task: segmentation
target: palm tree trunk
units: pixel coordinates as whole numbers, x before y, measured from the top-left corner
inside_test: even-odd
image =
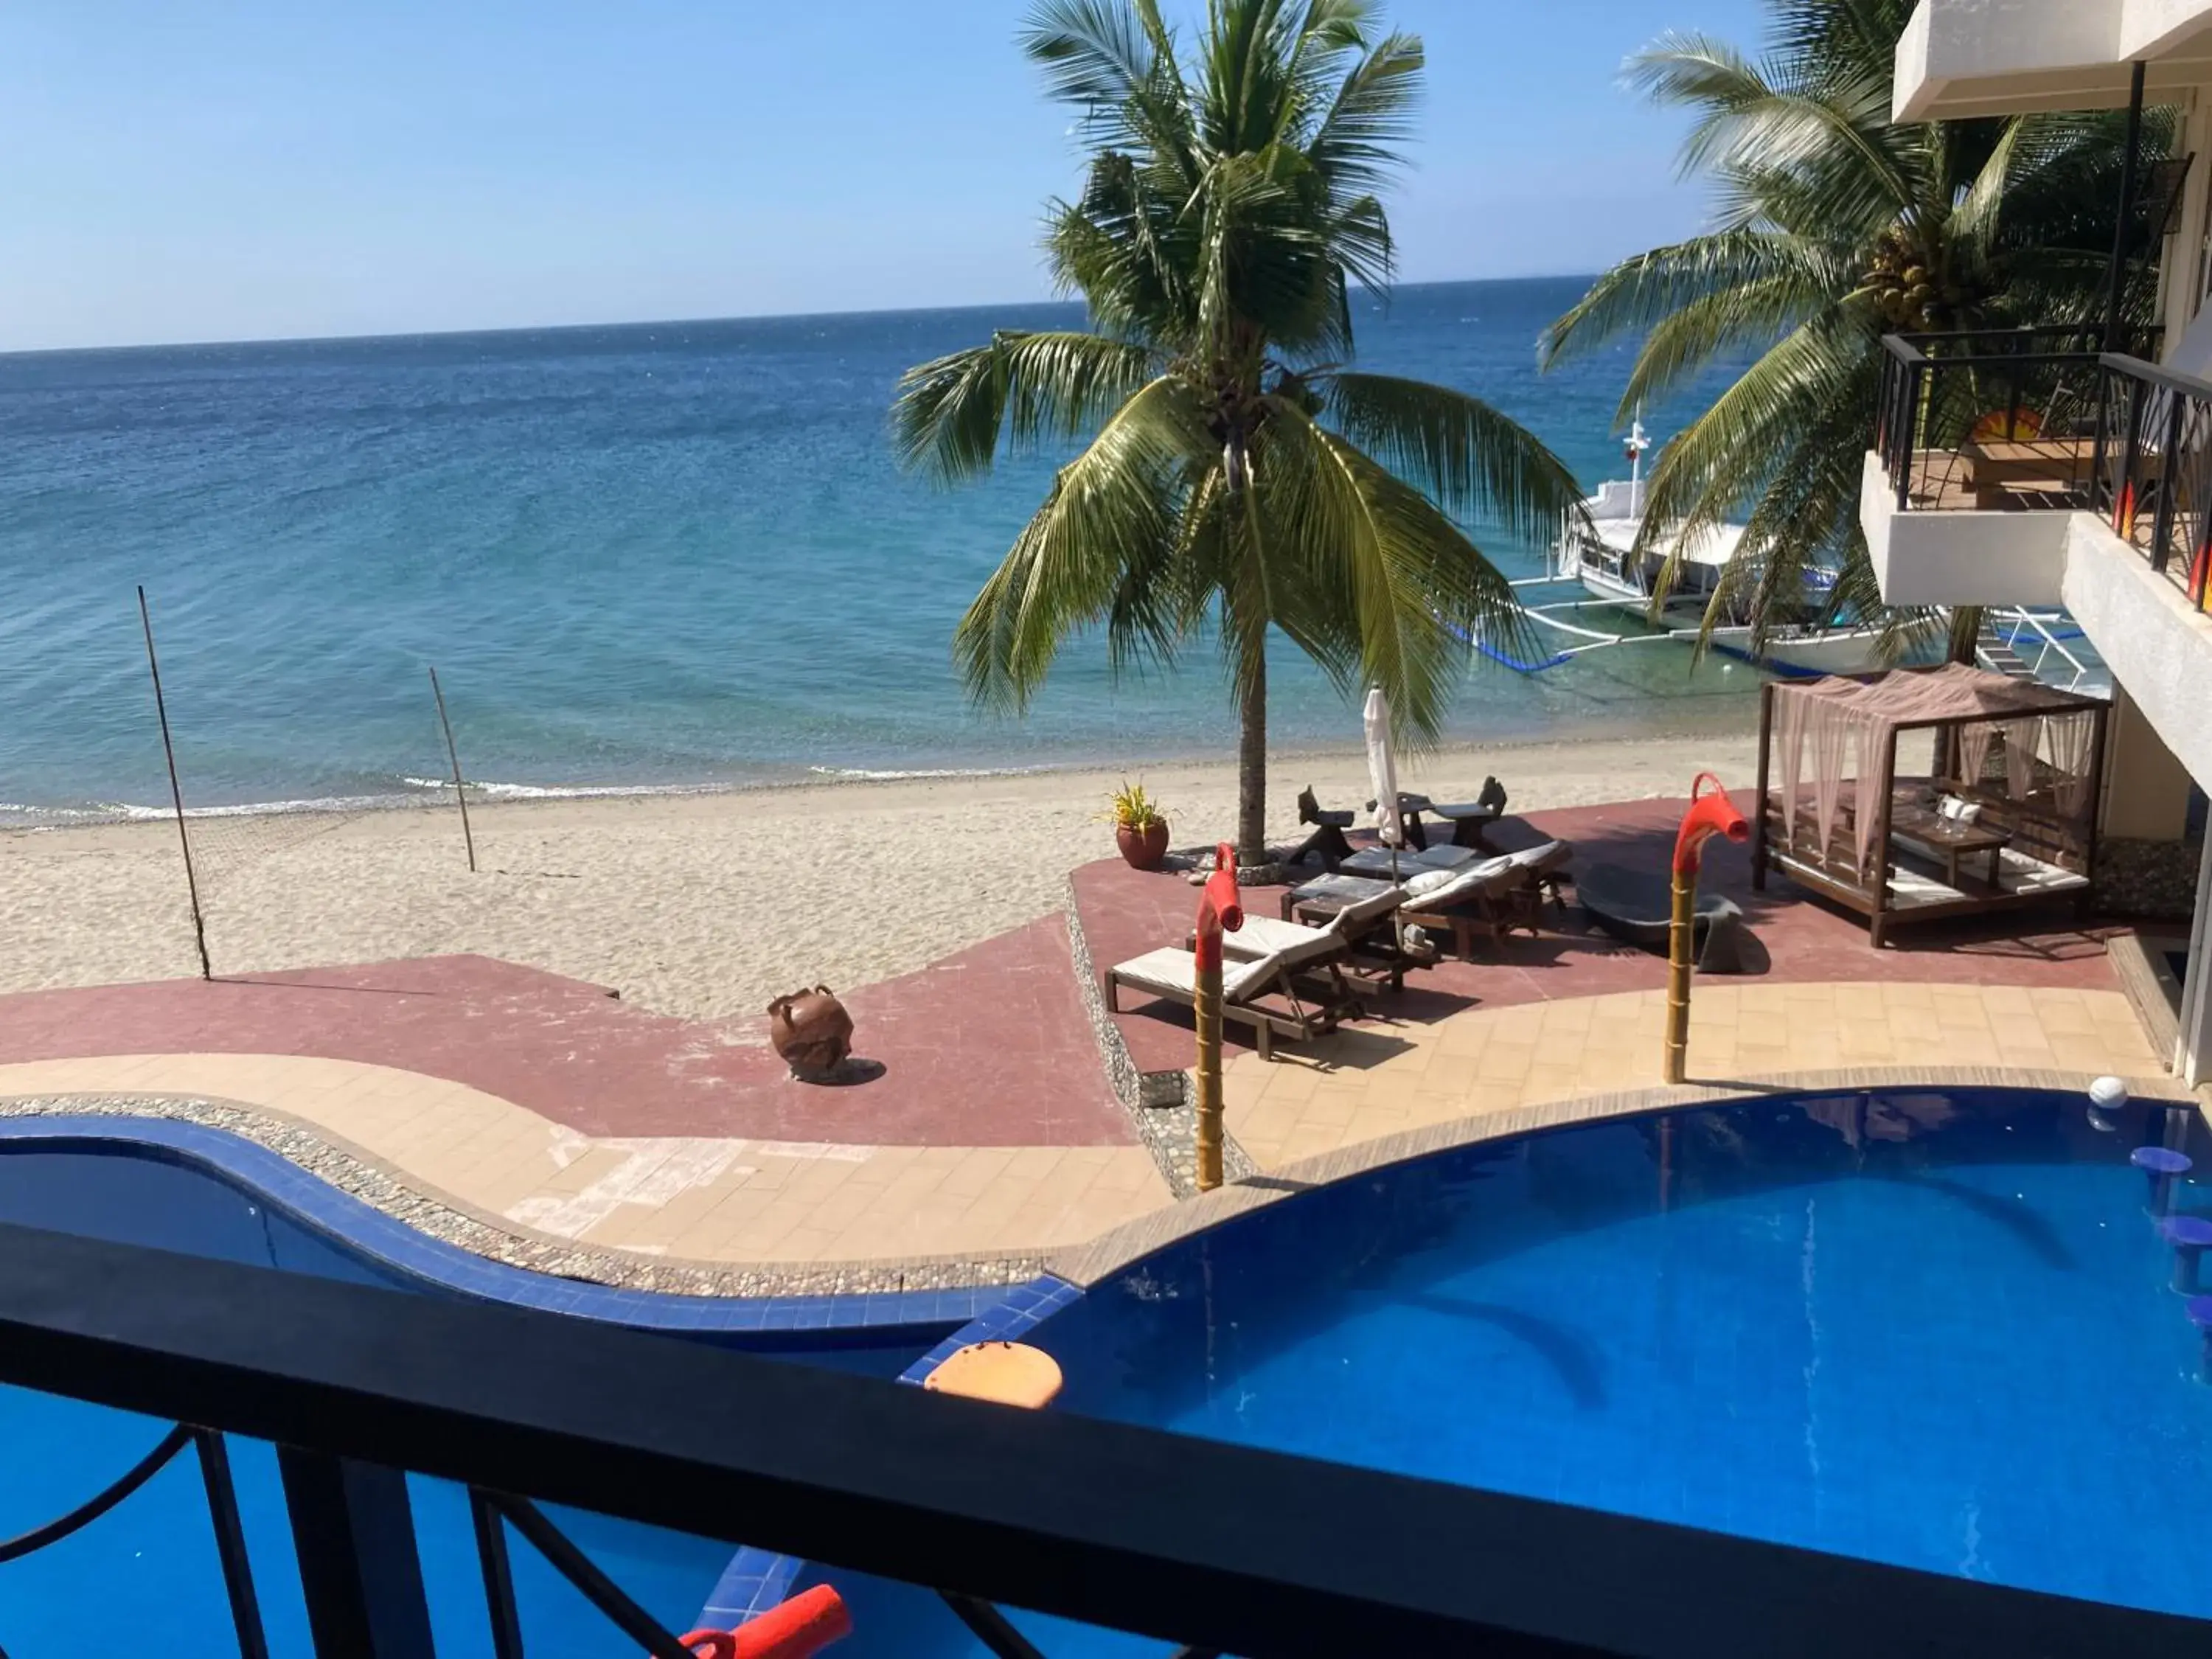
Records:
[[[1240,863],[1251,866],[1266,860],[1267,726],[1267,676],[1265,633],[1245,647],[1243,683],[1239,696],[1240,731],[1237,842]]]
[[[1980,606],[1957,606],[1952,611],[1947,643],[1947,661],[1971,666],[1976,663],[1984,613]]]

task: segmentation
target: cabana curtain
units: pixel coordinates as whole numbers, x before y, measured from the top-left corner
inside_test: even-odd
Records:
[[[1753,882],[1763,888],[1770,862],[1778,859],[1793,878],[1869,918],[1872,943],[1881,945],[1887,927],[2044,902],[2068,893],[2086,907],[2094,881],[2098,775],[2110,704],[2090,697],[1958,664],[1923,670],[1900,669],[1863,680],[1833,678],[1765,687],[1760,807],[1753,853]],[[1940,797],[1962,794],[1978,810],[1961,814]],[[1896,772],[1903,763],[1917,792],[1900,798]],[[1927,750],[1901,741],[1911,735],[1933,738],[1932,773]]]
[[[1978,785],[2001,734],[2006,796],[2015,803],[2027,803],[2037,790],[2039,758],[2048,769],[2051,797],[2059,816],[2080,819],[2088,809],[2100,708],[2047,687],[1956,663],[1923,671],[1899,671],[1864,681],[1838,678],[1773,686],[1773,726],[1780,765],[1780,806],[1786,844],[1810,839],[1822,863],[1853,863],[1861,879],[1869,878],[1885,858],[1879,846],[1880,805],[1892,792],[1890,739],[1899,727],[1950,725],[1956,734],[1960,769],[1967,785]]]

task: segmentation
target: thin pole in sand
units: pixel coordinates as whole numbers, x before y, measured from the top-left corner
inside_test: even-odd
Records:
[[[429,666],[428,671],[448,751],[460,814],[470,872],[475,872],[477,868],[465,799],[465,792],[461,769],[441,686],[434,666]]]
[[[137,593],[167,763],[188,889],[197,947],[204,980],[212,981],[212,975],[181,794],[150,623],[150,615],[143,586],[138,585]]]

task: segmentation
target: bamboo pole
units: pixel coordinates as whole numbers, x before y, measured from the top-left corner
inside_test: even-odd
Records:
[[[1221,1019],[1222,969],[1218,953],[1210,962],[1202,960],[1196,974],[1194,1003],[1198,1051],[1195,1123],[1195,1183],[1200,1192],[1217,1188],[1223,1184],[1222,1023]]]
[[[465,788],[446,706],[434,666],[429,666],[428,672],[448,752],[464,833],[469,869],[473,874],[477,868],[465,797]]]
[[[1219,1188],[1224,1181],[1222,1048],[1223,933],[1242,928],[1243,915],[1236,875],[1236,849],[1225,841],[1216,847],[1216,868],[1203,888],[1194,938],[1194,1002],[1198,1052],[1195,1071],[1194,1180],[1200,1192]],[[1267,1052],[1265,1027],[1261,1037],[1262,1055]]]
[[[1696,883],[1695,871],[1686,872],[1678,867],[1672,875],[1672,909],[1669,929],[1667,1019],[1664,1059],[1664,1080],[1672,1085],[1686,1081],[1692,976],[1692,958]]]
[[[200,902],[170,730],[150,623],[150,614],[143,586],[137,586],[137,594],[173,797],[173,802],[186,879],[196,944],[203,979],[211,981],[212,974]]]

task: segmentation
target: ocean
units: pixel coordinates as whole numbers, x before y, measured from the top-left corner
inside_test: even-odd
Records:
[[[1012,459],[981,483],[946,490],[900,474],[887,444],[887,404],[902,369],[1008,327],[1080,325],[1073,306],[1000,307],[0,356],[0,823],[159,810],[168,793],[133,586],[147,588],[186,801],[196,807],[428,798],[447,768],[425,668],[439,671],[466,775],[503,794],[766,784],[826,777],[981,771],[1234,754],[1234,726],[1217,653],[1199,641],[1175,672],[1115,684],[1098,639],[1073,641],[1031,711],[1017,720],[971,707],[949,655],[954,623],[1044,493],[1055,457]],[[1625,346],[1540,376],[1535,337],[1583,289],[1572,278],[1406,286],[1358,318],[1361,366],[1467,388],[1529,424],[1592,486],[1624,471],[1612,419],[1630,356]],[[1455,702],[1449,735],[1473,742],[1735,726],[1747,718],[1754,672],[1655,643],[1528,677],[1475,659]],[[1285,643],[1270,658],[1273,740],[1285,749],[1355,744],[1358,713]],[[1479,544],[1516,577],[1540,572],[1543,551],[1474,526]],[[1711,386],[1646,417],[1663,439]]]

